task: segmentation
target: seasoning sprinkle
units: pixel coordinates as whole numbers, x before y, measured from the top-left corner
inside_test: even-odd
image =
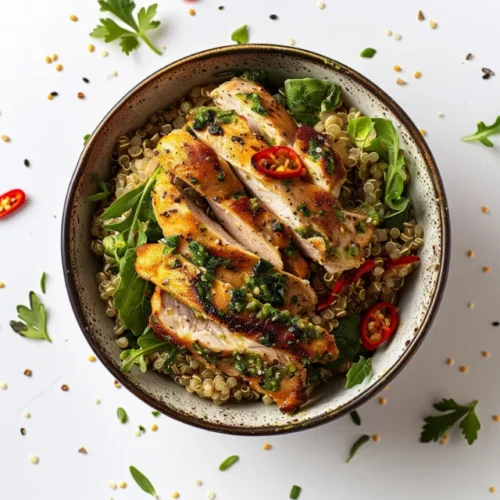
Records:
[[[381,405],[385,405],[387,402],[386,398],[382,397],[378,399],[379,404]]]
[[[83,82],[88,83],[86,84],[90,83],[90,80],[88,78],[84,77],[82,78]]]
[[[70,14],[70,19],[72,22],[76,22],[78,21],[78,17],[76,15],[72,14],[71,16]]]
[[[472,60],[473,58],[474,57],[472,53],[469,53],[467,54],[465,59],[468,61]]]
[[[48,94],[47,97],[48,100],[53,100],[54,98],[54,96],[52,94]]]
[[[0,282],[0,289],[5,288],[5,284],[2,282]]]
[[[437,116],[441,118],[445,116],[443,112],[438,112]]]
[[[296,45],[295,44],[295,40],[292,38],[288,38],[287,43],[287,45],[292,46]]]
[[[125,489],[127,487],[127,483],[125,482],[121,482],[119,485],[119,486],[121,489]]]
[[[99,405],[100,405],[101,401],[101,400],[97,398],[94,400],[94,404]]]
[[[94,52],[95,50],[95,46],[93,44],[89,44],[88,47],[88,51],[90,52]]]
[[[419,130],[419,131],[422,136],[426,136],[427,134],[426,130],[422,128],[420,129]]]
[[[450,366],[451,366],[455,363],[454,362],[453,358],[447,358],[446,363]]]
[[[50,56],[46,56],[45,58],[45,62],[49,64],[53,63],[52,62],[52,60]]]
[[[483,272],[486,273],[490,273],[491,271],[492,270],[490,266],[484,266],[482,269]]]
[[[202,480],[198,479],[195,480],[195,485],[198,486],[202,486],[203,483]]]
[[[389,37],[390,37],[394,34],[393,33],[391,30],[387,29],[385,31],[385,35]]]
[[[1,137],[2,141],[7,143],[11,141],[10,137],[6,135],[1,135]]]
[[[407,82],[404,80],[400,78],[399,77],[396,81],[397,84],[400,85],[406,85]]]
[[[53,54],[51,57],[51,60],[54,62],[58,60],[58,56],[57,54]]]
[[[461,373],[467,373],[468,371],[468,367],[464,365],[465,366],[460,366],[459,370],[460,370]]]
[[[56,69],[58,72],[62,71],[63,67],[61,64],[57,64]]]
[[[417,18],[420,22],[421,21],[425,20],[425,17],[422,11],[420,9],[417,14]]]
[[[414,78],[418,79],[421,78],[422,74],[420,71],[416,71],[414,74]]]
[[[482,206],[481,209],[482,213],[488,214],[489,213],[489,209],[488,206]]]
[[[172,494],[172,498],[177,499],[181,496],[180,495],[178,492],[173,492]]]
[[[151,431],[156,432],[158,429],[158,425],[154,424],[151,427]]]
[[[87,450],[83,447],[80,447],[78,450],[79,453],[83,454],[87,454]]]
[[[23,436],[26,435],[26,430],[25,428],[21,428],[20,431]]]
[[[397,33],[395,35],[394,33],[394,38],[396,41],[400,41],[402,37],[401,34]]]
[[[96,361],[96,357],[94,355],[90,355],[88,358],[89,363],[90,362],[94,362]]]
[[[116,482],[112,481],[109,481],[108,483],[108,487],[113,490],[116,490],[117,489],[117,485]]]
[[[500,422],[500,415],[494,415],[493,418],[494,421],[496,422]]]
[[[438,25],[434,20],[430,20],[429,23],[430,28],[432,29],[436,29]]]
[[[239,461],[239,456],[235,455],[232,455],[227,458],[220,464],[219,469],[221,471],[225,471],[228,469],[238,461]]]
[[[115,379],[114,384],[115,388],[119,388],[117,389],[121,388],[121,384],[116,380]]]
[[[65,392],[67,392],[69,389],[68,385],[64,384],[61,386],[61,390]]]
[[[266,443],[263,445],[263,449],[267,451],[271,449],[272,447],[272,445],[268,443]]]
[[[278,20],[278,16],[274,14],[272,14],[271,16],[270,14],[270,19],[273,20]]]
[[[224,10],[224,6],[222,5],[218,7],[218,10]]]
[[[375,433],[372,437],[372,440],[375,442],[380,442],[381,438],[380,435],[376,434]]]
[[[101,54],[103,57],[108,57],[109,53],[107,50],[103,50]]]
[[[468,308],[472,310],[475,308],[475,304],[473,302],[469,302],[467,305]]]
[[[82,92],[78,92],[77,97],[80,99],[84,99],[85,97],[84,93]]]
[[[25,376],[30,377],[32,376],[32,370],[28,369],[27,369],[23,372]]]
[[[217,497],[216,496],[215,492],[211,491],[208,491],[206,496],[207,498],[207,500],[213,500]]]
[[[327,5],[323,2],[318,2],[317,6],[319,8],[317,9],[323,10],[326,6]]]
[[[35,465],[39,463],[39,457],[36,455],[31,455],[29,458],[30,462]]]
[[[190,16],[194,16],[196,15],[196,11],[195,10],[191,8],[188,12]]]
[[[27,419],[31,418],[31,413],[27,411],[26,410],[23,414],[23,417]]]
[[[490,76],[494,76],[495,74],[491,69],[484,67],[482,68],[482,72],[486,75]]]
[[[500,322],[496,321],[494,321],[493,323],[492,321],[492,326],[496,327],[500,326]]]
[[[481,353],[483,357],[490,357],[490,352],[488,351],[482,351],[482,353]]]
[[[469,258],[473,258],[475,254],[474,251],[470,250],[467,253],[467,257]]]
[[[496,493],[496,488],[493,486],[492,485],[489,489],[489,492],[493,494]]]
[[[393,67],[394,71],[399,72],[401,72],[402,68],[398,65],[394,65]]]
[[[8,388],[8,384],[5,382],[1,382],[0,385],[0,389],[3,390],[7,390]]]

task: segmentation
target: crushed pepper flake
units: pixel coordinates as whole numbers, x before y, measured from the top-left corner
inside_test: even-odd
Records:
[[[470,250],[468,250],[467,253],[467,257],[469,258],[473,258],[475,254],[474,251]]]
[[[482,271],[485,273],[490,273],[492,270],[490,266],[483,266]]]
[[[31,369],[27,369],[23,372],[25,376],[30,377],[32,376],[32,371]]]
[[[500,415],[493,415],[493,417],[492,417],[495,422],[500,422]]]
[[[61,387],[61,390],[65,392],[69,391],[69,386],[65,384],[64,383]]]
[[[465,59],[468,61],[472,60],[474,57],[472,53],[469,53],[467,54]]]
[[[4,282],[0,282],[0,289],[1,289],[5,287],[5,283]]]
[[[418,10],[417,17],[418,20],[421,21],[425,20],[425,17],[422,11],[420,10]]]
[[[82,454],[86,454],[88,453],[86,449],[87,448],[81,447],[78,450],[78,452]]]
[[[10,137],[4,134],[5,135],[1,135],[1,137],[2,141],[7,143],[11,141]]]
[[[489,492],[493,494],[496,493],[496,488],[493,486],[492,485],[489,489]]]
[[[489,213],[489,209],[488,206],[482,206],[481,209],[482,213],[488,214]]]

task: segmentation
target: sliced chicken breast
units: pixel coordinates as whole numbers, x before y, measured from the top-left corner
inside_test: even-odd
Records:
[[[253,298],[243,290],[234,288],[209,275],[209,270],[201,266],[197,266],[179,254],[163,254],[163,244],[147,244],[138,248],[135,266],[137,273],[144,279],[153,283],[185,305],[202,314],[207,318],[261,344],[285,350],[295,355],[300,359],[306,358],[316,362],[326,362],[339,356],[333,335],[321,328],[291,315],[288,311],[280,311]]]
[[[284,181],[270,177],[254,168],[251,159],[256,152],[266,148],[266,144],[251,132],[245,119],[225,110],[222,122],[218,110],[208,115],[212,122],[199,119],[207,115],[206,108],[193,111],[190,115],[188,124],[192,127],[199,138],[213,149],[233,167],[237,175],[250,192],[261,201],[263,205],[293,231],[296,244],[304,254],[322,265],[330,272],[343,271],[360,265],[363,257],[363,249],[370,240],[374,227],[371,220],[362,212],[345,212],[336,198],[326,191],[299,178],[295,178]],[[211,133],[213,123],[218,126],[218,134]],[[233,140],[234,136],[240,140]]]
[[[331,148],[325,135],[315,131],[314,128],[307,125],[303,125],[299,127],[296,136],[294,146],[295,151],[300,155],[308,173],[307,180],[321,188],[332,193],[335,198],[339,196],[341,188],[346,179],[346,170],[340,156]]]
[[[218,267],[216,274],[217,278],[224,282],[230,283],[233,287],[238,288],[246,286],[246,281],[254,276],[254,268],[259,262],[259,258],[242,247],[215,222],[206,215],[204,211],[191,200],[183,194],[173,181],[174,173],[162,171],[159,175],[152,194],[154,211],[159,225],[166,237],[179,237],[178,250],[182,255],[190,257],[189,243],[193,241],[197,242],[213,255],[220,258],[229,260],[231,267]],[[313,310],[317,301],[317,297],[309,282],[276,268],[276,272],[286,281],[286,288],[282,305],[293,313],[304,312]]]
[[[294,119],[276,99],[262,86],[256,83],[235,78],[222,84],[211,92],[211,96],[217,106],[225,110],[234,110],[238,114],[246,118],[251,130],[262,135],[267,143],[271,145],[282,145],[289,146],[293,144],[297,130],[297,126]]]
[[[303,365],[293,356],[285,351],[264,346],[223,326],[201,317],[191,309],[157,287],[151,301],[152,311],[150,325],[158,336],[167,338],[177,345],[186,348],[195,357],[208,366],[231,376],[239,376],[248,381],[253,390],[271,397],[283,412],[294,412],[306,401],[306,372]]]

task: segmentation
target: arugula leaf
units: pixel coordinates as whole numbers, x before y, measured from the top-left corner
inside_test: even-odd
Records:
[[[352,445],[348,458],[346,459],[346,463],[349,463],[354,456],[361,447],[368,442],[369,442],[370,438],[367,434],[363,435]]]
[[[46,313],[44,305],[40,301],[35,292],[31,291],[29,296],[30,298],[30,308],[22,305],[17,305],[17,310],[18,316],[21,321],[11,321],[10,324],[11,328],[17,333],[25,337],[35,339],[45,340],[52,342],[47,331],[46,322]]]
[[[372,58],[376,53],[377,52],[376,49],[369,47],[367,48],[366,48],[361,52],[360,56],[364,58]]]
[[[93,181],[95,185],[101,189],[101,191],[95,194],[88,197],[87,199],[90,201],[97,201],[105,199],[109,196],[110,192],[106,183],[98,178],[96,174],[93,177]]]
[[[119,419],[120,423],[125,424],[128,420],[128,416],[125,410],[121,407],[120,406],[117,410],[117,418]]]
[[[157,13],[158,4],[152,4],[147,9],[142,7],[139,12],[136,20],[133,14],[136,4],[131,0],[98,0],[101,12],[110,12],[129,27],[132,31],[124,28],[118,24],[113,19],[107,18],[100,18],[100,24],[90,33],[90,37],[103,38],[106,43],[119,39],[123,53],[128,54],[139,47],[139,39],[142,39],[157,55],[162,55],[162,52],[152,44],[145,32],[158,28],[161,22],[153,19]]]
[[[478,401],[474,401],[468,405],[463,406],[458,404],[452,399],[447,399],[443,398],[442,401],[433,405],[435,409],[441,412],[449,412],[444,415],[426,417],[424,420],[425,423],[422,430],[420,441],[426,443],[432,441],[439,441],[457,422],[461,421],[459,426],[463,434],[469,445],[472,445],[477,438],[481,426],[475,411]]]
[[[484,145],[488,147],[492,147],[495,145],[487,138],[492,135],[500,134],[500,114],[494,123],[490,126],[486,126],[484,122],[479,122],[477,126],[477,131],[473,134],[463,137],[461,141],[466,142],[479,141]]]
[[[363,149],[370,144],[370,137],[373,133],[375,124],[371,118],[367,116],[363,116],[348,122],[348,127],[347,132],[352,141],[358,148]]]
[[[47,293],[46,292],[46,280],[47,276],[46,272],[42,272],[41,278],[40,281],[40,287],[43,294]]]
[[[130,465],[129,470],[133,478],[139,487],[145,492],[151,495],[156,499],[159,498],[152,484],[146,476],[136,468]]]
[[[162,414],[158,411],[152,411],[152,415],[156,418],[157,418]]]
[[[147,365],[144,356],[150,354],[168,352],[168,357],[164,367],[168,368],[173,361],[177,353],[175,346],[166,340],[161,339],[157,337],[151,328],[147,327],[143,335],[137,341],[139,347],[136,349],[130,349],[122,352],[120,356],[122,363],[121,371],[126,372],[130,371],[134,364],[138,365],[141,372],[144,373],[147,371]]]
[[[346,317],[339,319],[339,326],[333,331],[337,346],[339,350],[339,357],[335,361],[325,364],[326,368],[330,370],[335,369],[346,362],[355,359],[361,348],[359,326],[361,320],[360,316],[355,315],[355,316]]]
[[[319,121],[319,113],[334,109],[340,105],[340,98],[341,90],[339,86],[325,80],[310,78],[304,78],[302,79],[287,79],[284,84],[287,108],[292,115],[297,121],[308,125],[313,126]]]
[[[371,376],[372,372],[372,358],[366,359],[361,355],[359,359],[356,363],[353,363],[351,367],[347,373],[347,379],[345,388],[349,389],[357,385],[362,383],[366,378]]]
[[[404,223],[408,220],[408,216],[410,208],[410,203],[408,203],[405,209],[397,213],[385,217],[381,227],[386,228],[396,228],[402,231],[404,227]]]
[[[234,30],[231,36],[231,40],[237,43],[238,44],[244,44],[248,42],[249,38],[248,29],[247,25],[244,25]]]

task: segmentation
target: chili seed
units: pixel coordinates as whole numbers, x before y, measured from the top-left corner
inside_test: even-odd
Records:
[[[482,269],[483,272],[486,273],[490,273],[491,271],[491,267],[489,266],[484,266]]]
[[[469,250],[467,253],[467,257],[469,258],[473,258],[475,254],[474,253],[472,250]]]
[[[10,137],[6,135],[1,135],[1,137],[2,141],[7,143],[11,141]]]
[[[51,57],[52,61],[54,62],[58,60],[58,56],[57,54],[53,54]]]
[[[69,389],[68,385],[64,384],[61,386],[61,390],[65,392],[67,392]]]
[[[496,493],[496,488],[493,486],[492,485],[489,489],[489,492],[493,494]]]
[[[52,62],[52,60],[50,56],[46,56],[45,58],[45,62],[49,64],[53,63]]]
[[[489,208],[486,206],[482,206],[481,209],[482,212],[486,214],[490,213],[489,212]]]
[[[394,71],[399,72],[401,72],[402,68],[398,65],[394,65],[393,67]]]
[[[271,449],[272,447],[272,445],[268,443],[266,443],[263,445],[263,449],[267,451]]]
[[[500,415],[494,415],[493,418],[494,421],[496,422],[500,422]]]
[[[373,441],[376,442],[380,442],[380,435],[376,434],[375,433],[372,437]]]
[[[119,485],[119,486],[121,489],[125,489],[127,487],[127,483],[125,482],[121,482]]]
[[[78,92],[77,97],[80,99],[84,99],[85,97],[84,93],[82,92]]]
[[[468,371],[468,367],[464,365],[465,366],[460,366],[459,370],[460,370],[461,373],[467,373]]]
[[[156,432],[158,430],[158,426],[155,424],[154,423],[151,427],[151,431]]]
[[[78,450],[79,453],[83,454],[87,454],[87,450],[83,447],[80,447]]]
[[[416,71],[414,74],[414,78],[419,79],[422,75],[423,74],[419,71]]]
[[[29,458],[30,462],[35,465],[39,463],[39,457],[35,455],[31,455]]]
[[[453,358],[447,358],[447,360],[446,361],[449,366],[451,366],[455,363],[454,362]]]
[[[24,372],[24,375],[30,377],[32,376],[32,370],[28,369],[27,368]]]
[[[381,405],[385,405],[387,402],[386,398],[382,397],[378,399],[379,404]]]
[[[429,23],[430,28],[432,29],[436,29],[438,25],[436,21],[430,20]]]
[[[193,9],[189,9],[188,13],[189,13],[190,16],[194,16],[196,15],[196,11]]]
[[[92,44],[89,44],[88,47],[88,51],[90,52],[94,52],[95,48],[96,47]]]
[[[490,352],[488,351],[482,351],[482,356],[485,357],[490,357]]]

